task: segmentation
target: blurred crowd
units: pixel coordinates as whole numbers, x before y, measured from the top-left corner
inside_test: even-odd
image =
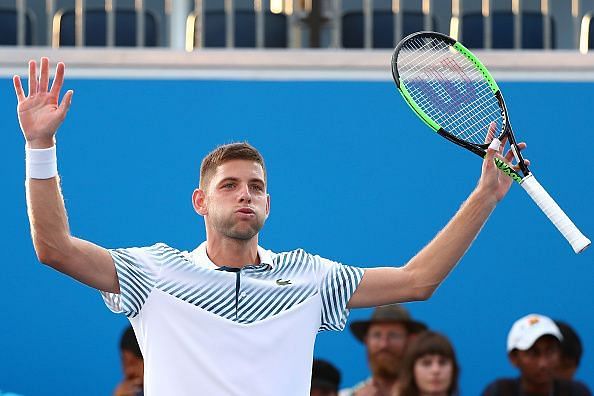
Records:
[[[448,337],[432,330],[425,324],[412,318],[403,305],[389,305],[376,308],[369,320],[351,322],[350,331],[366,347],[370,377],[349,388],[341,388],[339,371],[332,363],[317,359],[313,363],[311,396],[457,396],[462,394],[457,383],[460,370],[454,347]],[[538,314],[529,314],[517,320],[510,328],[507,339],[507,353],[510,364],[518,371],[514,378],[495,378],[485,386],[481,396],[592,396],[586,385],[574,378],[580,363],[583,349],[579,336],[569,324]]]
[[[322,359],[313,359],[310,396],[458,396],[462,394],[458,384],[460,369],[454,347],[448,337],[431,329],[424,323],[413,319],[403,305],[395,304],[376,308],[369,319],[350,322],[350,330],[353,336],[365,346],[370,377],[349,388],[341,387],[341,374],[337,367],[330,362]],[[583,347],[579,336],[569,324],[538,314],[530,314],[518,319],[511,327],[507,337],[507,353],[510,364],[518,370],[514,378],[494,378],[492,382],[485,385],[482,396],[593,396],[587,385],[574,378],[582,357]],[[144,368],[143,357],[132,327],[128,326],[120,336],[119,351],[123,378],[114,387],[113,396],[142,396]],[[3,393],[0,389],[0,396],[21,396],[13,393]]]

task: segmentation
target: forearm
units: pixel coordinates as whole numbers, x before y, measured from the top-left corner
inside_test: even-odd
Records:
[[[41,261],[48,264],[56,259],[58,255],[65,254],[68,250],[70,242],[70,232],[65,208],[63,199],[59,185],[59,177],[57,176],[50,179],[45,179],[41,180],[28,178],[26,182],[27,202],[29,218],[33,243],[38,257]]]
[[[456,214],[444,228],[436,236],[432,241],[407,263],[403,270],[409,273],[412,281],[421,296],[428,298],[455,266],[471,245],[495,207],[497,201],[493,196],[477,188],[464,203]]]

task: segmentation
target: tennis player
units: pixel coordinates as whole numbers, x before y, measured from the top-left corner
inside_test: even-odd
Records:
[[[404,266],[364,269],[345,265],[299,250],[275,253],[258,246],[258,234],[270,213],[265,163],[258,151],[246,143],[231,144],[218,147],[203,159],[199,183],[192,197],[195,211],[204,218],[207,239],[191,252],[184,252],[161,243],[147,247],[109,250],[71,235],[58,177],[55,142],[56,131],[63,121],[71,104],[73,92],[68,90],[59,102],[64,79],[65,64],[58,63],[53,84],[49,86],[49,60],[42,57],[39,70],[36,61],[29,61],[28,95],[24,90],[19,76],[14,77],[19,120],[26,142],[26,185],[28,210],[34,247],[40,261],[100,291],[109,308],[128,317],[136,333],[145,361],[144,389],[147,396],[172,395],[309,395],[313,349],[316,333],[321,330],[343,330],[350,308],[368,307],[429,298],[464,254],[497,204],[508,191],[511,181],[493,165],[495,154],[511,162],[510,152],[504,158],[498,149],[489,149],[478,185],[448,224],[434,239]]]

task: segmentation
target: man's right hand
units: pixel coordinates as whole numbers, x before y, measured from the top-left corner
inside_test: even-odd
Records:
[[[58,63],[54,80],[51,89],[48,90],[49,84],[49,59],[44,57],[41,61],[41,67],[39,81],[37,75],[37,65],[35,61],[29,61],[29,89],[28,96],[25,96],[20,77],[16,74],[13,78],[14,87],[18,101],[17,111],[20,125],[29,148],[48,148],[54,145],[56,131],[63,121],[70,106],[73,94],[72,90],[67,91],[63,98],[61,103],[58,102],[61,89],[63,84],[65,67],[63,63]]]

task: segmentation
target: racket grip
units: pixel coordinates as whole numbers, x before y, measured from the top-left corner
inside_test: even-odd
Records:
[[[571,245],[575,253],[580,253],[590,245],[591,241],[584,235],[580,231],[536,179],[531,173],[524,178],[520,184],[561,233]]]

